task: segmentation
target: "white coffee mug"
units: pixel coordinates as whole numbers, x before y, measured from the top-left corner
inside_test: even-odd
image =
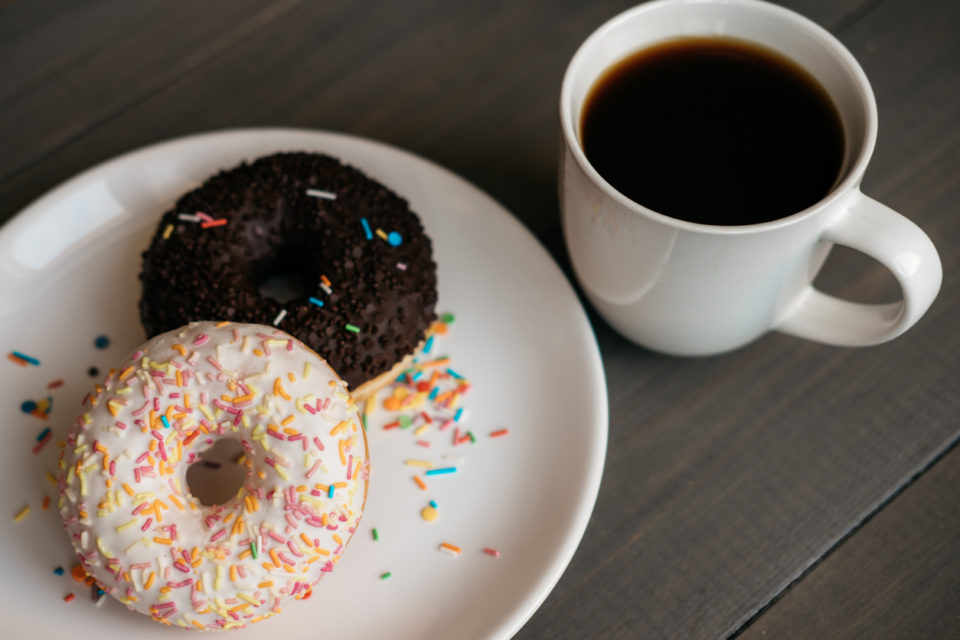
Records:
[[[772,329],[833,345],[864,346],[891,340],[912,326],[930,306],[940,287],[942,272],[939,256],[929,238],[908,219],[860,192],[860,184],[875,144],[878,116],[872,90],[860,66],[839,41],[813,22],[787,9],[754,0],[663,0],[641,5],[618,15],[597,29],[578,49],[565,72],[560,101],[562,136],[559,183],[564,238],[577,278],[593,305],[614,328],[641,345],[675,355],[710,355],[740,347]],[[810,72],[825,88],[838,108],[847,143],[840,176],[833,189],[816,204],[796,214],[764,223],[740,226],[715,226],[682,221],[650,210],[619,193],[589,164],[580,142],[581,109],[594,82],[607,69],[626,56],[661,41],[684,36],[725,36],[753,42],[786,55]],[[811,285],[834,243],[851,247],[877,260],[892,272],[902,288],[902,301],[890,304],[858,304],[826,295]]]

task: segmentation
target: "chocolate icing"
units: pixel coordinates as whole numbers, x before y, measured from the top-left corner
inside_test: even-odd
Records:
[[[223,320],[270,325],[283,308],[288,312],[278,326],[304,342],[324,358],[352,388],[385,372],[416,348],[436,314],[436,267],[431,256],[431,242],[405,200],[363,173],[328,156],[308,153],[279,153],[221,172],[181,197],[174,208],[163,215],[147,251],[143,253],[141,319],[149,337],[194,321]],[[283,304],[260,294],[263,279],[280,272],[291,272],[301,277],[305,293]],[[204,229],[200,223],[180,220],[178,214],[201,212],[228,224]],[[394,247],[376,234],[377,230],[400,233],[402,244]],[[335,192],[335,201],[308,196],[307,188]],[[320,285],[322,274],[329,279],[333,294],[327,295]],[[369,240],[360,219],[365,218],[374,234]],[[347,323],[360,328],[359,334],[344,329]],[[310,296],[323,301],[323,308],[309,302]],[[174,226],[167,239],[163,237],[169,224]]]

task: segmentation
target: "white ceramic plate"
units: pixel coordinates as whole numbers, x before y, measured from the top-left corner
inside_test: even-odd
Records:
[[[241,632],[245,638],[506,638],[516,632],[547,596],[573,555],[588,522],[600,482],[608,423],[605,382],[594,335],[570,285],[539,243],[509,213],[481,191],[437,165],[383,144],[338,134],[284,129],[223,131],[180,139],[132,152],[87,171],[39,199],[0,230],[0,352],[16,350],[40,359],[41,365],[23,367],[3,358],[0,412],[6,442],[0,449],[0,529],[4,551],[0,556],[0,599],[6,612],[2,636],[116,639],[172,637],[169,630],[109,599],[94,607],[87,589],[52,570],[75,563],[57,514],[55,492],[44,476],[55,468],[57,446],[81,398],[92,387],[89,366],[105,370],[144,339],[138,316],[140,256],[160,214],[181,194],[222,168],[278,150],[314,150],[338,156],[407,197],[432,237],[438,266],[440,311],[455,311],[457,319],[438,347],[475,386],[465,400],[465,426],[477,436],[477,443],[453,447],[448,433],[427,433],[431,448],[419,447],[409,430],[381,430],[385,416],[379,413],[368,431],[373,467],[367,509],[356,537],[335,571],[319,583],[311,600],[288,603],[283,614]],[[447,453],[463,457],[458,474],[430,478],[428,492],[416,488],[406,457],[442,462]],[[52,412],[47,420],[22,412],[21,402],[53,397]],[[44,426],[52,427],[55,440],[35,456],[30,451]],[[438,503],[440,519],[430,524],[419,513],[431,498]],[[437,550],[444,540],[464,549],[458,558]],[[96,349],[93,338],[104,333],[112,339],[108,349]],[[12,516],[28,504],[32,511],[17,523]],[[508,428],[506,437],[489,438],[490,431]],[[45,494],[55,505],[45,512],[40,504]],[[500,559],[483,553],[485,546],[501,551]],[[48,391],[48,382],[63,378],[62,386]],[[78,594],[72,603],[62,601],[71,592]]]

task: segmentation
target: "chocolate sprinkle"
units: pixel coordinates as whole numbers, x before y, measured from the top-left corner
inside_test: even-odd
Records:
[[[282,309],[287,310],[280,327],[302,341],[323,357],[353,389],[383,373],[416,349],[436,314],[436,266],[431,256],[431,242],[405,200],[363,173],[328,156],[308,153],[279,153],[221,172],[180,198],[173,209],[163,214],[148,250],[143,254],[141,319],[149,338],[193,321],[233,321],[270,325]],[[282,303],[260,294],[261,283],[279,273],[296,273],[305,287],[303,294]],[[364,217],[373,229],[399,233],[404,242],[396,247],[376,236],[368,240],[360,220]],[[226,225],[204,228],[198,223],[180,219],[179,214],[198,214],[226,220]],[[308,196],[307,188],[336,192],[335,201]],[[321,288],[321,275],[331,281],[330,295]],[[343,329],[348,323],[361,329],[356,334]],[[311,296],[324,302],[322,309],[309,301]],[[173,224],[173,232],[164,240],[164,229]],[[406,271],[396,267],[398,261],[407,265]]]

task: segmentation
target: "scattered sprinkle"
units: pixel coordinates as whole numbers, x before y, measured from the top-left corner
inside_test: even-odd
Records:
[[[168,419],[165,414],[160,416],[160,417],[163,424],[165,428],[170,428],[170,424]]]
[[[47,510],[49,508],[51,500],[49,495],[45,495],[43,499],[42,504],[41,506],[43,510]]]
[[[281,310],[272,322],[273,326],[278,326],[281,321],[286,317],[287,313],[286,309],[281,309]]]
[[[407,459],[404,463],[409,466],[415,466],[429,468],[433,467],[433,463],[428,461]]]
[[[508,429],[504,428],[491,432],[489,435],[489,437],[493,438],[505,436],[509,433]]]
[[[379,537],[377,528],[373,528],[372,531],[372,537],[374,541],[378,541]]]
[[[346,324],[344,328],[348,331],[353,332],[351,333],[359,334],[360,332],[360,328],[354,325],[350,324]]]
[[[54,569],[54,573],[59,576],[63,576],[65,572],[64,568],[61,566],[59,566]]]
[[[71,593],[68,594],[68,595],[64,597],[64,601],[69,603],[75,599],[75,594]]]
[[[460,408],[458,408],[453,418],[455,422],[459,422],[462,416],[464,410],[461,406]]]
[[[36,438],[38,442],[42,440],[46,437],[51,433],[51,431],[50,427],[46,427],[40,432]]]
[[[26,505],[17,512],[14,517],[14,522],[19,522],[28,515],[31,509],[29,505]]]
[[[488,547],[483,549],[484,553],[496,558],[499,558],[501,555],[500,551]]]
[[[224,226],[228,223],[227,219],[220,218],[208,221],[201,223],[201,228],[206,229],[214,227]]]
[[[427,486],[422,479],[418,476],[413,476],[414,481],[418,485],[421,490],[427,490]]]
[[[174,229],[174,224],[167,224],[162,234],[162,239],[164,240],[168,239],[171,235]]]
[[[369,224],[366,218],[361,218],[361,223],[363,227],[367,241],[373,238],[373,235]]]
[[[424,520],[428,522],[432,522],[436,520],[438,516],[438,511],[435,507],[431,506],[426,506],[421,511],[421,516]]]
[[[60,379],[59,379],[49,382],[46,388],[51,389],[58,388],[64,384],[64,380]]]
[[[451,554],[458,557],[461,553],[461,548],[446,542],[444,542],[439,545],[440,549]]]
[[[457,472],[457,467],[443,467],[445,468],[428,469],[424,474],[428,476],[438,475],[449,474]]]
[[[438,507],[438,505],[435,500],[430,500],[429,504],[430,504],[431,507],[436,508]]]
[[[324,306],[324,302],[314,297],[309,297],[309,302],[314,305],[319,307],[323,307]]]
[[[110,344],[110,338],[106,335],[100,335],[95,338],[94,342],[94,346],[98,349],[106,349]]]
[[[40,361],[33,357],[17,351],[11,351],[8,357],[16,362],[19,361],[18,364],[29,364],[35,366],[40,366]]]
[[[328,498],[332,499],[334,497],[335,491],[335,486],[331,483],[328,488]]]
[[[398,262],[396,265],[398,269],[404,271],[408,268],[406,264],[402,262]]]
[[[402,242],[402,235],[395,231],[391,231],[387,237],[387,243],[394,247],[399,246]]]
[[[383,581],[384,580],[388,578],[391,577],[392,573],[388,571],[381,574],[380,577]]]
[[[316,189],[307,189],[306,192],[307,196],[330,200],[336,200],[337,196],[335,193],[328,191]]]
[[[441,315],[441,321],[445,324],[450,324],[454,323],[455,319],[455,314],[447,312]]]

